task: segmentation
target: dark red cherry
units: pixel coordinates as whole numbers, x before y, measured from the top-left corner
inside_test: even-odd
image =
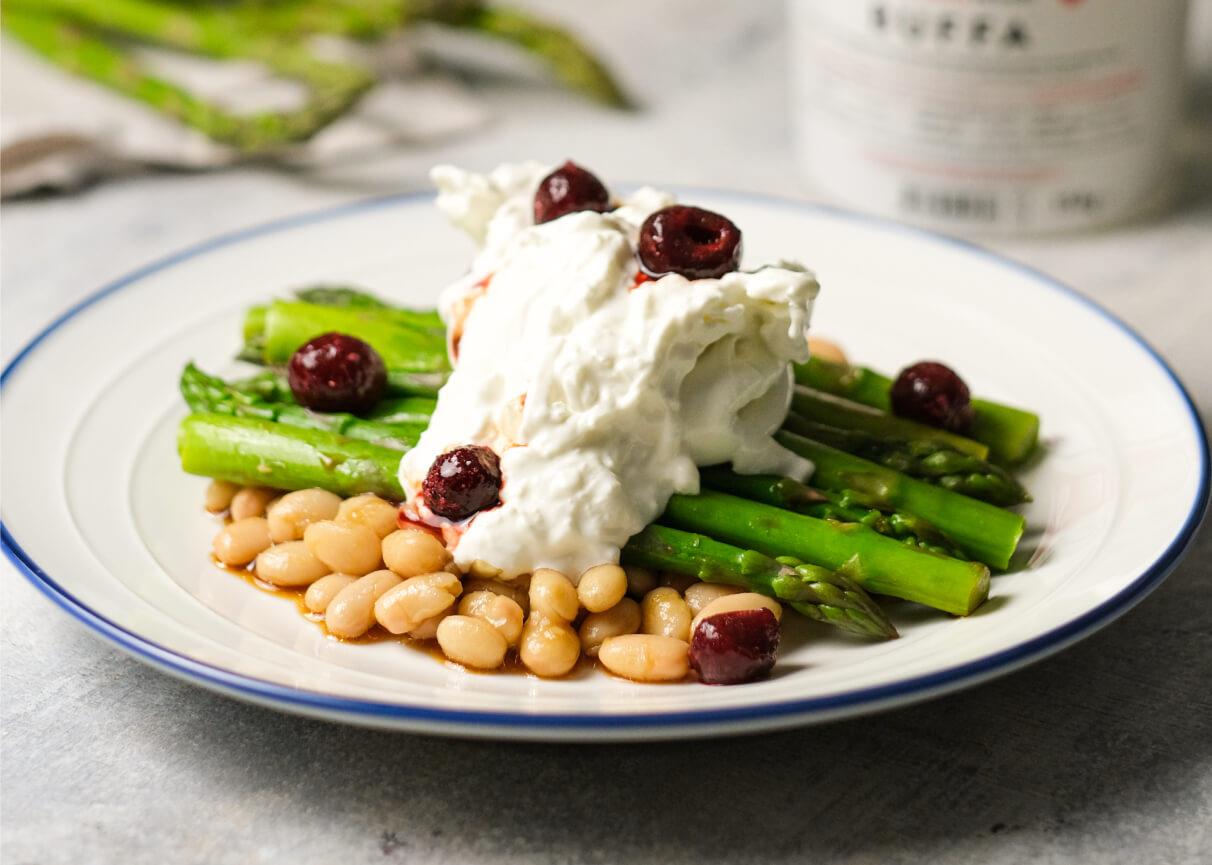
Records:
[[[293,395],[300,404],[317,411],[362,414],[372,409],[382,396],[387,376],[383,360],[375,349],[360,339],[341,333],[326,333],[307,342],[292,355],[288,365],[288,381]]]
[[[654,278],[675,272],[688,279],[717,278],[738,268],[742,253],[741,232],[735,224],[720,214],[697,207],[674,205],[653,213],[642,225],[639,232],[638,255],[643,271]]]
[[[569,160],[564,164],[545,177],[540,183],[534,199],[534,220],[536,224],[544,223],[573,212],[584,211],[604,212],[610,209],[609,192],[595,175]]]
[[[490,448],[479,446],[464,446],[441,454],[433,463],[422,485],[425,502],[434,513],[452,520],[466,519],[478,511],[498,505],[502,481],[498,456]]]
[[[891,388],[891,403],[894,414],[954,432],[963,433],[971,427],[973,416],[969,390],[963,380],[949,367],[938,362],[922,361],[902,370]]]
[[[768,675],[776,660],[780,635],[778,621],[770,609],[760,609],[725,612],[710,616],[701,621],[692,636],[690,651],[690,664],[698,673],[700,680],[708,684],[738,684],[753,681]]]

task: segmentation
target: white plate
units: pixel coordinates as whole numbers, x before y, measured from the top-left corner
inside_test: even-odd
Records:
[[[208,688],[274,707],[354,723],[425,732],[508,738],[599,740],[677,737],[780,727],[865,713],[971,685],[1056,651],[1104,625],[1138,601],[1172,569],[1198,524],[1208,500],[1207,440],[1186,394],[1164,363],[1124,325],[1062,285],[975,248],[887,223],[772,199],[684,189],[682,199],[724,211],[746,231],[747,264],[795,256],[817,269],[823,287],[814,330],[841,340],[854,356],[889,371],[922,357],[945,358],[980,394],[1035,408],[1043,417],[1047,456],[1025,476],[1035,494],[1019,570],[994,579],[991,601],[964,621],[903,605],[892,610],[903,638],[878,645],[841,639],[807,622],[789,627],[776,675],[767,682],[732,688],[630,684],[594,672],[566,681],[468,673],[398,644],[350,645],[327,639],[287,603],[211,567],[206,554],[216,524],[199,507],[205,482],[178,471],[174,427],[185,412],[175,390],[178,371],[192,357],[208,370],[232,371],[243,307],[293,287],[321,281],[361,284],[403,302],[430,304],[439,286],[460,273],[471,251],[422,196],[377,200],[229,235],[161,261],[108,286],[57,320],[17,356],[3,374],[4,549],[39,589],[87,626],[142,660]]]

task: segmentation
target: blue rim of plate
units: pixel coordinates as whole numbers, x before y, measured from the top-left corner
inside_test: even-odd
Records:
[[[1164,372],[1187,411],[1199,449],[1199,483],[1190,510],[1177,533],[1160,556],[1120,593],[1065,624],[1013,647],[958,666],[893,683],[830,695],[726,709],[618,715],[544,714],[441,709],[347,698],[284,686],[201,662],[144,638],[97,613],[58,584],[24,550],[0,520],[0,548],[37,589],[89,629],[139,659],[199,685],[231,695],[303,713],[336,714],[351,721],[416,724],[418,730],[436,732],[432,724],[451,724],[443,731],[462,736],[482,728],[503,727],[559,731],[592,730],[686,730],[734,722],[756,727],[806,722],[814,716],[837,717],[867,706],[873,712],[892,703],[907,703],[935,696],[1011,671],[1052,654],[1116,619],[1157,587],[1176,566],[1192,540],[1208,508],[1210,483],[1208,435],[1191,398],[1175,373],[1151,345],[1122,320],[1076,290],[1039,271],[964,240],[877,217],[793,199],[719,189],[675,187],[676,192],[723,197],[811,212],[913,235],[936,244],[959,248],[1026,276],[1083,305],[1122,331]],[[23,347],[0,373],[0,393],[12,375],[53,332],[97,302],[148,276],[217,249],[300,226],[340,218],[353,213],[405,205],[431,196],[414,192],[373,198],[281,219],[222,234],[159,259],[109,283],[63,312]]]

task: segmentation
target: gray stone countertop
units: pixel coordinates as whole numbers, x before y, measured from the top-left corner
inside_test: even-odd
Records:
[[[0,842],[5,863],[283,863],[387,862],[870,863],[1205,863],[1212,844],[1212,532],[1205,530],[1172,576],[1130,615],[1054,658],[970,691],[874,717],[762,736],[670,744],[588,747],[456,741],[367,731],[289,716],[222,698],[149,669],[86,633],[42,598],[6,561],[0,568],[6,628],[0,633],[3,725]],[[2,214],[3,354],[6,359],[62,309],[97,286],[156,257],[223,231],[384,191],[424,188],[424,169],[439,159],[483,167],[505,158],[577,158],[607,176],[786,193],[797,188],[784,118],[786,49],[779,3],[598,3],[582,25],[648,107],[623,117],[588,107],[521,74],[501,80],[466,69],[467,80],[498,112],[490,129],[438,147],[403,150],[316,177],[262,168],[202,175],[154,174],[123,178],[74,195],[6,203]],[[1212,17],[1206,0],[1197,7],[1184,194],[1174,210],[1154,221],[1089,235],[997,242],[994,248],[1064,280],[1125,318],[1174,364],[1209,424],[1212,393]],[[570,7],[548,0],[553,15]]]

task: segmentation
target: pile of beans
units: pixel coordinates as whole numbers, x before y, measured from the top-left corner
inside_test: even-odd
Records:
[[[574,584],[563,572],[543,568],[515,580],[499,580],[492,569],[479,563],[460,575],[440,538],[421,527],[398,524],[396,505],[371,494],[346,499],[317,488],[285,493],[213,480],[206,493],[206,509],[230,518],[212,541],[215,560],[230,568],[248,568],[258,579],[280,589],[304,591],[303,604],[336,638],[358,639],[377,626],[394,635],[436,642],[448,659],[471,669],[490,670],[502,667],[513,653],[530,672],[542,677],[561,677],[573,670],[582,655],[597,659],[610,673],[639,682],[679,681],[690,675],[690,637],[704,618],[734,611],[767,609],[780,618],[781,606],[769,598],[728,586],[701,582],[686,576],[604,564],[586,570]]]

